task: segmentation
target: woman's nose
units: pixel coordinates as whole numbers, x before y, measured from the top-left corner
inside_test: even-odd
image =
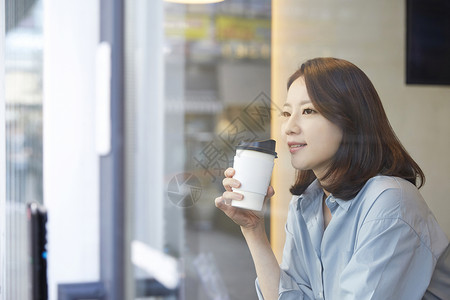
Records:
[[[300,128],[298,123],[295,117],[294,116],[290,116],[286,121],[285,128],[285,133],[286,135],[297,134],[300,132]]]

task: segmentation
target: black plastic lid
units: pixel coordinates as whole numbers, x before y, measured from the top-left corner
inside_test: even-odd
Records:
[[[267,140],[260,141],[246,142],[240,142],[238,146],[236,146],[236,149],[240,149],[251,150],[266,153],[273,155],[277,158],[277,154],[275,151],[276,141],[271,139]]]

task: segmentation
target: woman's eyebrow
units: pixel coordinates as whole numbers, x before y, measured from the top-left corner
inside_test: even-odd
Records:
[[[306,100],[301,100],[299,104],[299,106],[301,106],[306,104],[310,104],[313,103],[309,100],[305,99]],[[283,107],[287,107],[289,108],[293,106],[289,103],[285,103],[284,102]]]
[[[300,105],[310,104],[313,103],[309,100],[305,99],[306,100],[302,100],[300,101]]]

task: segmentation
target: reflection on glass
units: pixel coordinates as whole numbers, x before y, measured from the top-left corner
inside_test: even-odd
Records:
[[[133,216],[134,228],[132,238],[176,258],[180,263],[181,283],[178,294],[179,299],[257,299],[254,283],[256,275],[249,251],[237,225],[233,223],[214,206],[214,199],[223,192],[222,182],[224,170],[233,165],[234,147],[242,140],[257,140],[270,138],[270,114],[271,110],[270,87],[271,1],[228,0],[220,3],[204,5],[185,5],[165,2],[163,7],[164,37],[161,42],[149,28],[160,30],[147,16],[155,11],[147,1],[127,1],[127,35],[126,55],[127,83],[126,87],[128,124],[127,159],[130,163],[127,179],[128,197],[133,200]],[[154,83],[156,64],[151,58],[159,55],[164,56],[163,98],[161,102],[148,86]],[[156,176],[161,162],[154,158],[163,147],[163,196],[160,192],[161,182]],[[141,281],[150,275],[138,267],[134,271],[135,286],[139,289]],[[155,124],[162,127],[155,133]]]
[[[5,93],[6,105],[5,109],[6,147],[6,230],[7,234],[5,259],[6,265],[6,287],[1,287],[6,299],[29,299],[28,273],[28,248],[26,220],[26,203],[32,201],[42,202],[42,55],[42,1],[29,1],[18,6],[16,1],[6,1],[5,71]]]
[[[197,176],[201,182],[202,194],[195,206],[186,209],[184,214],[186,219],[186,247],[185,258],[187,274],[186,285],[186,299],[257,299],[253,287],[255,273],[250,256],[237,226],[224,217],[222,213],[215,208],[213,200],[223,192],[221,184],[224,171],[233,164],[234,148],[239,141],[264,139],[270,136],[270,69],[267,49],[270,44],[270,36],[264,35],[260,40],[257,33],[270,31],[270,15],[259,17],[247,16],[238,11],[239,3],[230,1],[210,12],[205,12],[215,33],[205,40],[186,40],[186,48],[193,50],[187,52],[185,70],[186,77],[185,96],[185,125],[186,159],[185,170]],[[252,14],[254,7],[249,6],[246,13]],[[237,258],[235,253],[245,253],[242,257]],[[188,8],[185,16],[192,15]]]
[[[234,148],[241,140],[267,139],[270,135],[270,1],[235,1],[231,0],[215,5],[165,5],[166,47],[166,67],[177,55],[184,64],[178,69],[167,68],[167,77],[176,76],[175,72],[183,72],[184,84],[178,92],[184,108],[182,130],[184,127],[184,158],[183,173],[190,174],[198,180],[197,185],[190,185],[190,195],[194,195],[195,204],[183,208],[185,243],[181,249],[185,273],[185,283],[183,292],[184,299],[257,299],[253,288],[255,276],[254,267],[238,226],[229,221],[214,205],[214,199],[223,192],[221,183],[224,171],[233,164]],[[172,161],[166,161],[166,169],[171,169]],[[235,253],[244,253],[238,259]]]

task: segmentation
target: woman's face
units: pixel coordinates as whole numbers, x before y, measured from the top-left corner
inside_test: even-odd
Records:
[[[323,116],[316,110],[309,97],[303,77],[300,77],[292,83],[288,91],[287,99],[283,107],[282,118],[284,119],[281,128],[283,137],[289,148],[291,155],[291,162],[294,168],[301,170],[312,170],[318,178],[322,177],[325,173],[333,157],[339,148],[343,134],[341,129]]]

